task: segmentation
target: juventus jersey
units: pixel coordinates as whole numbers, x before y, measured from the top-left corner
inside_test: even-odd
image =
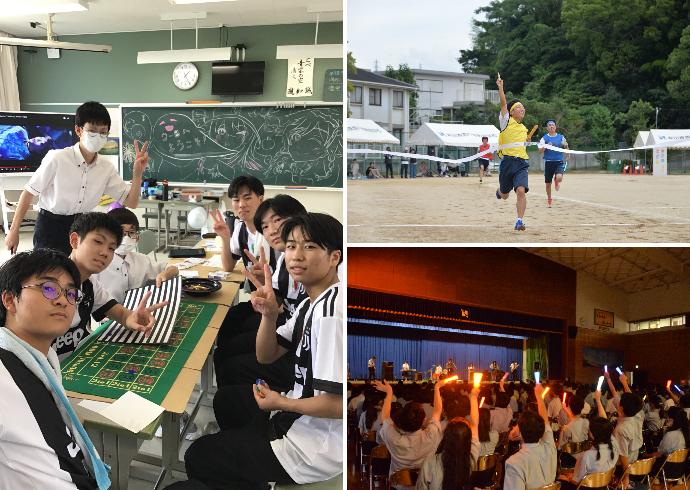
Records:
[[[312,304],[308,298],[301,303],[292,317],[286,324],[277,329],[277,339],[279,344],[295,354],[295,380],[293,389],[286,396],[293,399],[304,399],[327,393],[343,396],[343,359],[344,355],[343,336],[344,327],[341,283],[337,283],[324,291]],[[271,445],[282,466],[296,483],[303,484],[327,480],[341,473],[343,461],[343,420],[312,417],[297,413],[280,411],[273,414],[271,421]]]
[[[55,400],[42,381],[27,368],[14,353],[0,348],[0,489],[69,490],[97,490],[97,482],[87,471],[81,449],[77,446],[56,405]]]

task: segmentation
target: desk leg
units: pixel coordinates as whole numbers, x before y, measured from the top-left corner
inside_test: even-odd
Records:
[[[172,471],[173,467],[178,465],[179,461],[180,441],[179,437],[180,431],[180,414],[165,411],[163,416],[162,423],[162,472],[152,490],[158,490],[161,486],[166,477],[167,473]]]
[[[124,482],[124,488],[122,485],[123,483],[120,477],[120,463],[118,455],[117,440],[117,435],[110,433],[102,433],[103,447],[102,459],[104,463],[111,467],[110,477],[111,483],[111,490],[127,490],[127,481]]]
[[[162,216],[161,215],[162,205],[159,204],[157,207],[158,218],[157,235],[157,250],[160,250],[161,246],[161,229],[160,231],[161,225],[161,220]]]
[[[165,241],[166,251],[169,247],[169,235],[170,215],[169,210],[165,209]]]

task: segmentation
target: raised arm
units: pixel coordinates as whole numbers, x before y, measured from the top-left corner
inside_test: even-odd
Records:
[[[602,391],[599,390],[595,391],[595,399],[597,404],[599,417],[606,418],[608,418],[605,410],[601,402],[601,392]]]
[[[254,276],[245,269],[241,272],[258,288],[251,294],[251,300],[254,310],[261,314],[262,318],[256,338],[256,355],[258,363],[267,364],[272,363],[289,351],[277,343],[276,325],[279,309],[272,286],[272,282],[269,265],[264,263],[265,273],[265,284],[261,284]]]
[[[628,378],[623,374],[619,376],[619,381],[622,383],[624,391],[627,393],[632,393],[631,389],[629,387],[627,382]]]
[[[549,420],[548,413],[547,409],[545,405],[544,399],[542,396],[544,390],[541,383],[535,384],[535,394],[537,401],[538,408],[539,414],[542,418],[546,426],[549,426]]]
[[[220,212],[217,208],[214,215],[213,209],[209,212],[213,220],[213,231],[220,237],[222,242],[221,253],[221,261],[224,272],[232,272],[238,260],[233,257],[231,250],[231,236],[232,230],[230,230]]]
[[[390,418],[390,413],[392,401],[393,390],[391,386],[384,379],[382,382],[376,381],[371,385],[379,391],[386,393],[386,397],[383,404],[381,415],[382,422]]]
[[[499,94],[501,109],[501,115],[506,116],[504,115],[508,113],[507,103],[504,92],[503,87],[503,81],[500,76],[500,73],[498,73],[497,84],[499,90]]]
[[[509,373],[505,373],[503,377],[501,379],[499,384],[500,392],[505,392],[504,385],[505,380]]]
[[[608,372],[604,372],[606,373],[604,375],[606,379],[611,393],[613,398],[617,393],[617,392]]]
[[[474,387],[470,394],[471,413],[470,411],[470,425],[471,429],[472,437],[478,437],[478,428],[479,420],[478,395],[480,391],[480,387]]]
[[[679,399],[676,395],[674,395],[670,387],[671,386],[667,387],[667,391],[673,400],[676,405],[678,405],[680,404],[680,400]]]
[[[442,400],[440,393],[440,388],[446,384],[446,380],[442,380],[437,382],[434,387],[434,403],[433,410],[431,418],[438,418],[439,420],[443,409],[443,405]]]

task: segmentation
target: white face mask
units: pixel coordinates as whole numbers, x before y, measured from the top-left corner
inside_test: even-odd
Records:
[[[132,238],[128,236],[124,236],[121,244],[115,251],[115,253],[121,255],[125,255],[129,253],[134,250],[136,246],[137,240]]]
[[[82,130],[82,143],[88,152],[92,153],[96,153],[101,150],[107,141],[107,136],[103,136],[97,133],[92,133],[86,130]]]

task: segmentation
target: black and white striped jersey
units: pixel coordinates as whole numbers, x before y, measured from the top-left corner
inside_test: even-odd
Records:
[[[285,262],[285,255],[281,254],[276,265],[276,270],[272,277],[272,285],[276,296],[282,299],[284,312],[286,315],[286,321],[293,316],[297,308],[308,296],[301,283],[291,277],[287,269]]]
[[[343,299],[341,282],[326,289],[312,304],[308,298],[301,303],[292,317],[286,324],[277,329],[277,339],[279,344],[295,354],[295,380],[293,389],[287,394],[287,398],[304,399],[327,393],[343,395],[344,384],[343,369],[344,350],[343,343]],[[271,417],[272,439],[271,444],[277,458],[294,481],[301,484],[326,480],[342,472],[343,456],[343,420],[312,417],[294,412],[277,412]]]
[[[53,396],[40,379],[28,369],[13,352],[0,348],[0,489],[65,490],[97,490],[96,480],[87,472],[82,451],[75,442],[59,411]]]

